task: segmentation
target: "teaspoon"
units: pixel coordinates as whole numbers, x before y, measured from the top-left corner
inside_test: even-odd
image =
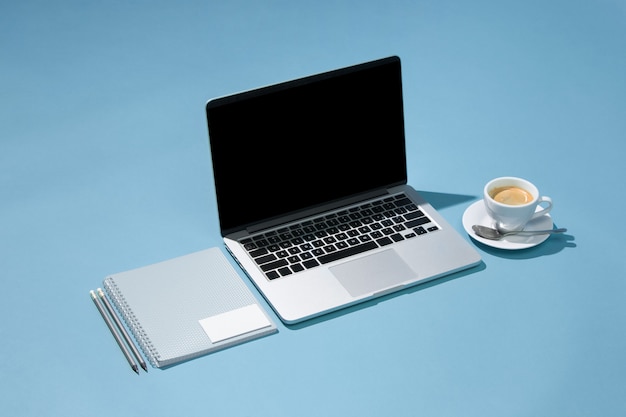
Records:
[[[473,225],[472,228],[477,235],[486,239],[495,240],[500,240],[506,236],[513,235],[527,235],[525,236],[534,235],[549,234],[562,233],[567,231],[567,228],[562,228],[545,230],[523,231],[501,232],[496,229],[480,225]]]

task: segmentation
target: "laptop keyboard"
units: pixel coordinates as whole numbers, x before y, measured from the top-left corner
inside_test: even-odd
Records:
[[[266,232],[239,241],[270,280],[286,276],[356,254],[361,253],[438,230],[438,226],[431,221],[404,193],[382,198],[376,201],[343,209],[333,213]]]

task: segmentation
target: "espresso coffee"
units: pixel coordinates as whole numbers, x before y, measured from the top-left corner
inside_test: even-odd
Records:
[[[494,200],[500,203],[510,205],[521,205],[526,204],[532,201],[533,197],[531,193],[524,189],[519,187],[512,186],[495,187],[489,194]]]

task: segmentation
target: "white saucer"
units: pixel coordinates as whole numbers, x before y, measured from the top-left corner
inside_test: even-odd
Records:
[[[514,235],[508,236],[500,240],[492,240],[478,237],[471,227],[476,224],[485,226],[494,227],[494,221],[486,212],[483,201],[479,200],[471,205],[465,210],[462,220],[464,228],[471,238],[486,245],[496,248],[510,250],[518,250],[533,247],[545,241],[550,236],[547,234],[530,236]],[[529,231],[536,230],[544,230],[553,228],[553,221],[548,213],[529,222],[524,229]]]

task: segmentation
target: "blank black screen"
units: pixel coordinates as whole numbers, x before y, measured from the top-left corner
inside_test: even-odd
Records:
[[[400,60],[392,57],[210,101],[206,107],[211,151],[220,224],[223,234],[305,208],[333,201],[343,197],[406,182],[406,165]]]

